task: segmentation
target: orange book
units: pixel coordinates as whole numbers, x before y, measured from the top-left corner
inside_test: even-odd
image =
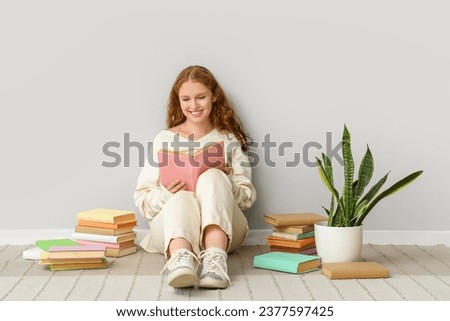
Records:
[[[385,278],[389,277],[389,270],[382,265],[376,262],[330,262],[328,263],[322,263],[322,273],[330,279],[342,279],[377,278]]]
[[[120,229],[128,227],[133,227],[137,225],[137,221],[135,220],[128,221],[117,223],[107,223],[92,221],[78,220],[78,225],[80,226],[93,227],[111,229]]]
[[[292,225],[294,226],[288,225],[290,226],[283,226],[275,227],[274,226],[273,231],[286,233],[299,234],[304,234],[311,231],[314,231],[314,225]]]
[[[136,245],[132,245],[124,248],[116,249],[111,248],[107,248],[106,252],[106,256],[109,257],[122,257],[127,255],[136,253],[137,251],[137,247]]]
[[[163,186],[168,186],[172,181],[179,180],[186,183],[186,190],[191,191],[195,191],[198,178],[202,173],[211,168],[216,168],[225,164],[224,151],[224,141],[213,143],[207,145],[203,148],[195,152],[173,151],[162,150],[158,151],[158,157],[160,177],[160,181]]]
[[[274,245],[275,246],[289,247],[293,248],[300,249],[312,244],[315,244],[315,239],[314,237],[297,240],[292,240],[273,236],[269,236],[267,240],[267,242],[270,246]]]
[[[118,229],[113,229],[94,227],[77,225],[75,227],[75,232],[84,233],[98,234],[105,235],[120,235],[133,232],[133,227],[126,227]]]
[[[50,259],[49,256],[49,252],[45,252],[40,255],[39,262],[39,264],[44,265],[51,264],[55,264],[76,263],[89,263],[87,262],[94,263],[98,263],[103,261],[103,257],[95,258],[97,257],[89,258],[78,258],[74,257],[55,259]]]
[[[306,246],[299,249],[297,248],[293,248],[289,247],[281,246],[270,245],[269,250],[270,252],[277,251],[286,252],[304,254],[308,254],[308,255],[317,253],[317,251],[315,243]]]
[[[92,262],[74,263],[52,264],[47,265],[49,270],[53,271],[66,270],[90,269],[94,269],[107,268],[108,266],[108,261],[105,259],[101,260],[103,261],[97,262]]]

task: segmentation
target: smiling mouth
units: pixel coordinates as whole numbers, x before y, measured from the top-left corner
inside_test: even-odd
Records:
[[[200,115],[201,114],[203,110],[198,110],[196,111],[190,111],[189,113],[194,116]]]

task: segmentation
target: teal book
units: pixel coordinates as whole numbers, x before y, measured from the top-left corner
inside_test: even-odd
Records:
[[[290,273],[294,274],[307,272],[319,269],[319,257],[312,255],[307,255],[295,253],[279,252],[275,251],[255,256],[253,262],[253,267],[258,268],[271,270]]]
[[[39,240],[35,242],[35,245],[39,248],[47,252],[48,252],[50,247],[55,246],[80,246],[80,244],[71,239],[52,239],[48,240]]]

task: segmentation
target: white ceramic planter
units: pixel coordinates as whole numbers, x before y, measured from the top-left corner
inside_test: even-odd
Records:
[[[315,223],[315,234],[317,253],[321,260],[321,262],[351,262],[360,261],[363,239],[363,226],[349,227],[333,227],[327,226],[327,221]]]

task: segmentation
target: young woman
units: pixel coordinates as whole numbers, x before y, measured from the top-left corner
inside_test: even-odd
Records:
[[[135,203],[144,217],[150,219],[150,231],[140,244],[146,251],[163,253],[167,260],[164,270],[169,270],[167,278],[168,284],[173,287],[190,287],[196,285],[207,288],[225,288],[231,283],[227,271],[227,254],[240,246],[248,233],[248,224],[243,212],[252,206],[256,198],[256,192],[251,180],[251,169],[246,152],[248,148],[247,137],[238,118],[220,86],[211,72],[202,66],[190,66],[179,74],[171,90],[168,104],[167,129],[160,131],[153,141],[152,162],[147,162],[140,174],[134,195]],[[211,168],[199,176],[195,191],[187,191],[185,182],[177,179],[164,186],[160,181],[157,152],[164,148],[180,149],[187,146],[201,148],[212,142],[224,142],[225,165],[218,168]]]

